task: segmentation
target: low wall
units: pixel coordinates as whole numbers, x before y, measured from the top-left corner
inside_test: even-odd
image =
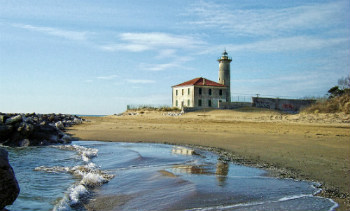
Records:
[[[182,111],[186,113],[187,112],[191,112],[204,109],[235,109],[243,107],[251,107],[252,105],[252,103],[248,102],[218,102],[218,107],[207,108],[199,107],[184,107],[183,106]]]
[[[248,102],[219,102],[218,108],[221,109],[235,109],[243,107],[251,107],[252,105],[252,103]]]
[[[255,107],[260,108],[264,108],[289,112],[295,113],[300,111],[303,108],[315,103],[317,101],[315,100],[309,100],[289,99],[269,98],[252,97],[252,106]]]
[[[182,112],[186,113],[187,112],[191,112],[203,109],[202,107],[183,107],[182,110]]]

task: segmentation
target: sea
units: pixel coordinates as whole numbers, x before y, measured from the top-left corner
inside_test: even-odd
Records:
[[[334,210],[338,205],[331,199],[315,196],[320,190],[317,183],[272,177],[264,170],[226,162],[213,152],[198,149],[194,149],[196,153],[189,149],[177,146],[162,144],[101,142],[95,141],[75,141],[71,144],[48,146],[17,148],[4,147],[9,153],[9,160],[13,168],[21,190],[17,200],[8,209],[13,211],[28,210],[75,210],[79,211],[88,210],[201,210],[245,210],[249,211],[264,210]]]

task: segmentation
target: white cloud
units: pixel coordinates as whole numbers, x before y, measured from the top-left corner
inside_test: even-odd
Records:
[[[116,44],[107,44],[100,47],[102,50],[111,51],[123,51],[140,52],[148,50],[155,50],[161,53],[173,54],[175,50],[168,50],[171,49],[178,49],[180,48],[185,49],[194,48],[204,43],[202,41],[191,36],[187,36],[177,35],[166,33],[153,32],[151,33],[123,33],[119,34],[119,42]]]
[[[176,68],[187,69],[189,68],[185,66],[182,64],[188,61],[192,60],[192,58],[188,57],[178,57],[173,61],[168,63],[156,64],[141,63],[140,66],[140,68],[148,71],[162,71],[167,69]]]
[[[118,77],[117,75],[111,75],[107,76],[100,76],[96,78],[98,79],[107,80],[111,80]]]
[[[71,40],[83,41],[87,39],[87,32],[83,32],[77,31],[66,30],[50,27],[45,27],[29,25],[21,24],[13,24],[15,27],[33,31],[40,32],[46,34],[63,38]]]
[[[173,63],[156,64],[150,64],[142,63],[141,62],[140,67],[143,69],[151,71],[161,71],[171,68],[178,66],[177,64]]]
[[[225,48],[229,52],[239,52],[243,51],[258,52],[278,52],[291,51],[310,50],[314,50],[328,48],[336,46],[345,47],[350,40],[350,38],[320,38],[308,36],[295,36],[291,37],[274,38],[253,42],[242,44],[231,44],[212,46],[206,49],[201,51],[200,54],[206,54],[212,52],[219,52]]]
[[[122,33],[120,36],[121,40],[127,41],[131,43],[156,47],[162,47],[164,46],[177,48],[186,47],[186,48],[195,46],[201,42],[189,36],[183,36],[164,33],[152,32],[154,33]]]
[[[301,50],[320,49],[340,44],[349,42],[349,38],[322,38],[324,39],[319,38],[304,36],[297,36],[295,37],[289,37],[272,39],[255,42],[247,44],[237,45],[233,45],[226,47],[233,51],[240,51],[245,50],[265,52],[275,52],[295,50]]]
[[[235,4],[225,5],[220,5],[204,1],[200,1],[188,10],[188,15],[195,18],[195,20],[187,22],[195,27],[214,28],[226,32],[235,33],[235,35],[273,35],[282,33],[287,31],[290,32],[308,29],[315,29],[328,27],[332,27],[342,21],[342,16],[338,14],[346,14],[349,7],[348,1],[338,1],[327,3],[307,3],[303,6],[299,6],[275,9],[247,9],[231,8]]]
[[[151,84],[156,82],[153,80],[139,79],[127,79],[126,81],[130,83],[137,84]]]
[[[136,52],[140,52],[152,49],[149,46],[137,44],[110,44],[106,45],[103,45],[99,48],[106,51],[112,51],[110,52],[119,51],[123,51]]]
[[[157,57],[155,58],[159,59],[173,57],[175,56],[176,50],[174,49],[161,49],[163,50],[159,50],[159,53]]]

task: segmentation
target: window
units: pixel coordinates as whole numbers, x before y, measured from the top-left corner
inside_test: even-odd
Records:
[[[203,94],[202,93],[202,88],[199,88],[199,95]]]
[[[190,106],[190,100],[187,100],[187,106]]]
[[[188,88],[188,95],[190,95],[190,88]]]
[[[208,91],[209,95],[212,95],[212,89],[209,89]]]
[[[182,95],[184,95],[184,89],[182,89]]]
[[[222,96],[222,89],[219,90],[219,95]]]
[[[211,107],[211,100],[208,100],[208,107]]]
[[[202,106],[202,100],[200,99],[198,99],[198,105],[199,107]]]
[[[176,90],[176,96],[178,96],[178,90]]]
[[[176,108],[178,105],[178,100],[176,100]]]

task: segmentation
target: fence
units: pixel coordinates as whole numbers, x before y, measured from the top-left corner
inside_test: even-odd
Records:
[[[231,102],[252,102],[252,97],[254,96],[248,95],[239,95],[241,96],[235,95],[231,95]]]

